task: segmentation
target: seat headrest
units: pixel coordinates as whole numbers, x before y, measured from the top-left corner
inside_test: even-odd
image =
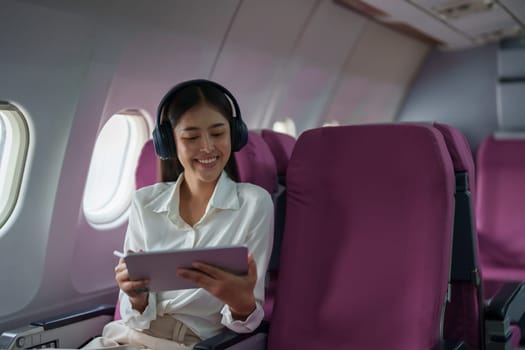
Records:
[[[158,158],[155,153],[153,141],[150,138],[144,145],[142,149],[140,154],[135,172],[136,189],[151,185],[159,181],[159,167]]]
[[[277,168],[278,175],[285,176],[287,170],[288,162],[291,156],[296,140],[292,136],[267,129],[263,129],[261,132],[261,136],[268,145],[275,159]]]
[[[240,182],[246,182],[258,185],[262,187],[272,194],[277,190],[277,169],[274,157],[268,146],[261,136],[252,131],[249,131],[247,144],[239,151],[233,154],[237,168],[238,178]]]
[[[469,177],[469,188],[472,192],[475,188],[475,167],[474,160],[469,143],[464,134],[459,130],[449,125],[434,122],[433,126],[441,132],[445,140],[446,145],[451,157],[455,172],[467,172]]]
[[[520,168],[525,167],[525,163],[523,160],[523,155],[525,152],[525,139],[519,139],[515,138],[511,139],[504,139],[491,136],[483,140],[478,149],[478,163],[482,163],[489,166],[496,165],[512,165]]]

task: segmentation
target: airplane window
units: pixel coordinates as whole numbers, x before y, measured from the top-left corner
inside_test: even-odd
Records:
[[[19,196],[29,145],[29,131],[27,122],[20,110],[13,105],[5,102],[0,102],[0,229],[4,226],[14,210]]]
[[[149,139],[150,129],[147,119],[141,112],[128,110],[112,116],[103,127],[96,141],[89,169],[83,200],[83,210],[86,218],[91,225],[98,229],[110,229],[122,224],[127,218],[127,214],[135,186],[134,173],[142,146]]]
[[[296,137],[296,128],[295,124],[293,120],[289,118],[285,118],[284,120],[275,122],[273,125],[273,130],[279,132],[283,133]]]

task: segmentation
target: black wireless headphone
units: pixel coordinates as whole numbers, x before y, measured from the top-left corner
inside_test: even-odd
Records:
[[[163,160],[177,158],[175,141],[173,134],[173,128],[167,117],[161,123],[162,113],[166,106],[165,105],[175,95],[181,90],[192,85],[205,85],[213,87],[219,90],[228,98],[232,105],[235,114],[232,118],[230,126],[231,142],[231,146],[232,152],[236,152],[246,145],[248,138],[248,129],[241,117],[240,109],[234,97],[231,92],[221,85],[215,82],[203,79],[196,79],[187,81],[178,84],[168,91],[159,104],[157,111],[157,117],[156,126],[152,134],[155,151],[158,157]]]

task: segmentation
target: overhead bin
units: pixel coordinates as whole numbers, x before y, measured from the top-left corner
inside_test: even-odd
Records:
[[[335,0],[338,2],[388,25],[392,26],[407,33],[416,31],[426,36],[428,40],[440,43],[442,48],[451,49],[458,49],[471,47],[491,42],[495,42],[508,37],[513,37],[524,33],[525,14],[521,8],[505,1],[485,0]]]

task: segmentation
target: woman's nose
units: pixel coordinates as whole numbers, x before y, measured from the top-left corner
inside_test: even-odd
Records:
[[[209,152],[214,149],[214,144],[212,139],[209,135],[205,135],[200,139],[202,140],[201,147],[201,151]]]

